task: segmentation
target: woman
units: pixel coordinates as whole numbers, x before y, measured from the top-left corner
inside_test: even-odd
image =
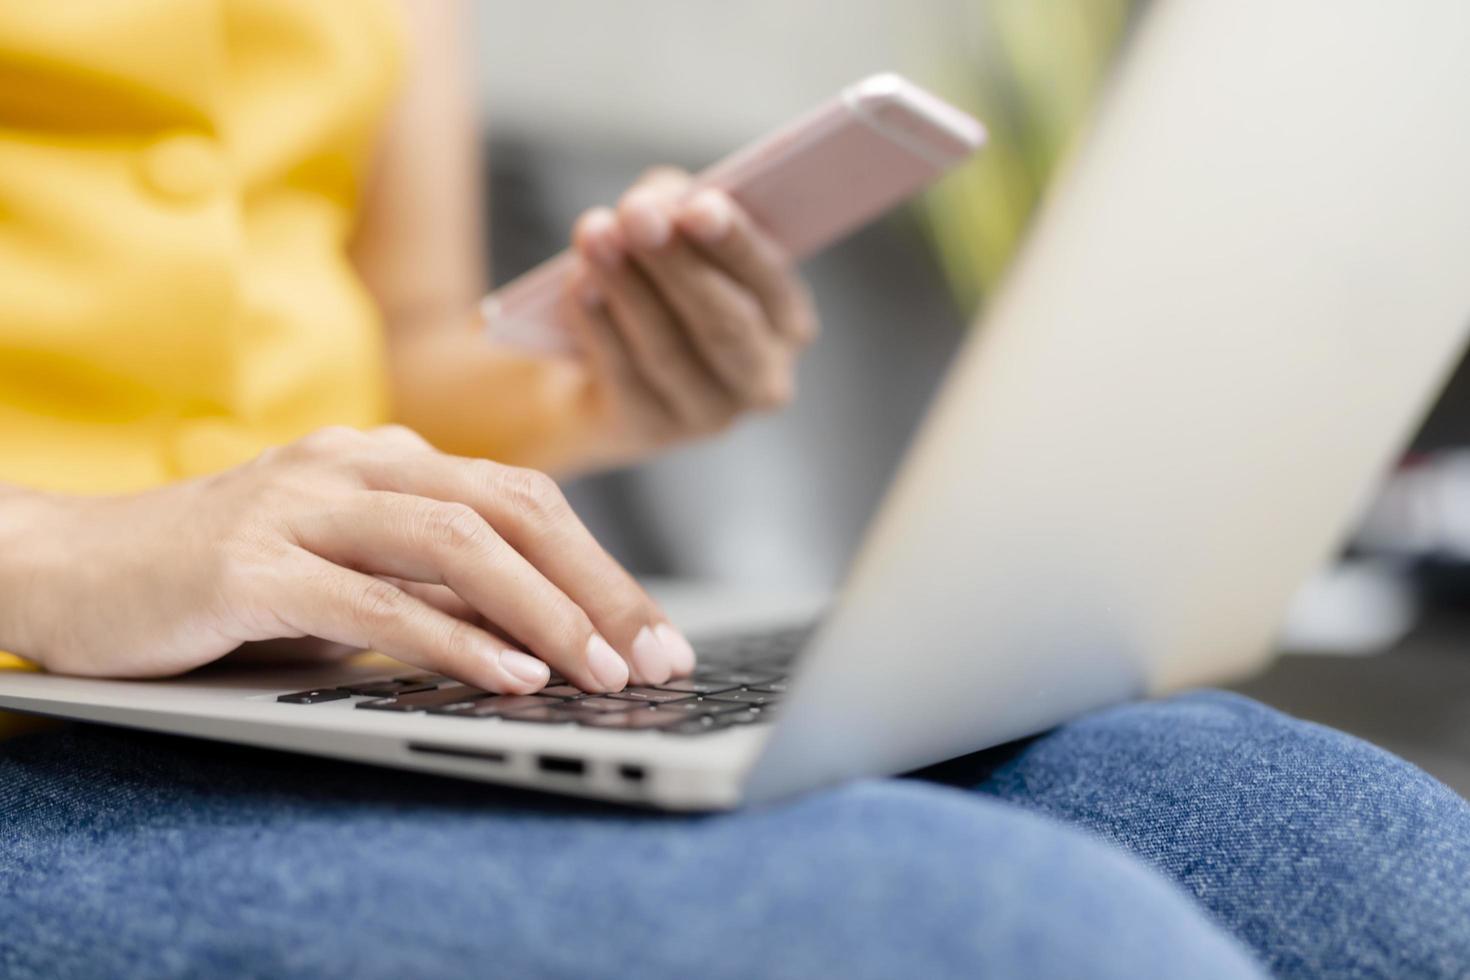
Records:
[[[684,194],[684,176],[655,171],[610,209],[588,211],[572,235],[582,262],[570,295],[584,356],[554,365],[488,344],[470,312],[481,291],[472,125],[450,4],[405,5],[411,53],[396,110],[375,142],[378,118],[392,91],[401,27],[393,11],[368,0],[99,0],[90,4],[9,5],[0,17],[0,282],[0,473],[0,646],[64,674],[143,677],[175,673],[264,642],[304,657],[365,645],[495,691],[534,692],[553,668],[590,692],[689,672],[694,652],[651,600],[589,537],[540,468],[562,472],[634,459],[790,397],[792,361],[816,328],[804,290],[777,250],[727,197]],[[0,962],[7,976],[506,972],[515,975],[1256,975],[1263,965],[1282,973],[1449,973],[1467,961],[1467,807],[1428,777],[1373,748],[1232,697],[1208,694],[1100,713],[1025,744],[958,761],[919,780],[862,783],[774,808],[704,819],[633,815],[488,788],[85,727],[0,744]]]
[[[693,667],[690,646],[580,526],[549,479],[520,465],[565,471],[636,458],[678,440],[715,432],[743,411],[777,405],[790,396],[792,360],[816,325],[803,289],[775,248],[725,196],[710,191],[678,205],[687,177],[656,170],[611,210],[596,208],[579,221],[575,244],[585,260],[575,298],[588,356],[578,365],[553,364],[488,344],[473,312],[484,287],[477,221],[474,125],[449,6],[433,4],[413,15],[423,48],[369,173],[363,167],[398,63],[391,15],[376,5],[206,4],[170,9],[112,2],[55,12],[9,11],[11,132],[4,151],[10,262],[4,395],[0,395],[0,474],[10,478],[0,518],[13,560],[1,571],[9,623],[0,645],[61,672],[132,677],[177,673],[251,642],[301,636],[379,650],[493,690],[527,692],[543,685],[550,665],[590,690],[616,690],[632,675],[656,682]],[[40,491],[146,491],[102,500]],[[473,622],[465,600],[501,631]]]

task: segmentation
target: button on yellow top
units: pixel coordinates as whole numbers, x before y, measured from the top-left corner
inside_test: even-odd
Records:
[[[0,482],[74,493],[128,492],[240,463],[265,449],[327,424],[376,425],[388,414],[384,344],[378,314],[347,256],[368,157],[398,74],[403,26],[393,0],[92,0],[85,5],[0,2],[0,407]]]
[[[146,149],[140,160],[143,178],[150,189],[161,196],[182,203],[194,201],[224,189],[227,175],[224,155],[216,143],[202,135],[179,132],[160,138]]]

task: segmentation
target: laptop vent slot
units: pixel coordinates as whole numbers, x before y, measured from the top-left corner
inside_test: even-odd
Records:
[[[502,764],[507,761],[506,753],[496,750],[468,748],[419,742],[410,742],[406,744],[410,751],[426,754],[447,756],[470,759],[491,763]]]

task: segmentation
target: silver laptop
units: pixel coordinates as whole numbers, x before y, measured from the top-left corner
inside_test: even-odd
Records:
[[[894,773],[1037,732],[1100,706],[1238,675],[1262,664],[1292,591],[1330,554],[1458,358],[1470,321],[1470,99],[1463,58],[1470,45],[1470,4],[1455,0],[1393,5],[1373,0],[1247,0],[1231,4],[1155,3],[1095,124],[1053,194],[1008,285],[961,353],[862,549],[847,585],[818,628],[707,643],[694,679],[613,698],[476,698],[446,679],[368,666],[254,671],[222,667],[168,682],[116,682],[11,673],[0,678],[0,706],[671,808],[721,808],[779,797],[857,776]]]

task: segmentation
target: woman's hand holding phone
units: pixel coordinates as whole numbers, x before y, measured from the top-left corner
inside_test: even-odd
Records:
[[[597,403],[597,438],[633,454],[720,431],[744,411],[777,409],[792,398],[796,357],[817,335],[817,318],[807,290],[789,258],[726,193],[715,190],[690,191],[691,177],[677,170],[659,169],[650,172],[624,195],[616,209],[594,208],[581,216],[572,235],[578,263],[566,301],[574,307],[567,319],[593,373]]]

